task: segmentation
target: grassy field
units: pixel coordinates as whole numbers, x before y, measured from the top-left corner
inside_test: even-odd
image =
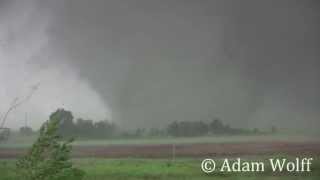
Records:
[[[270,167],[266,166],[265,172],[246,173],[230,172],[217,172],[208,175],[201,171],[200,165],[201,163],[201,159],[177,159],[174,161],[163,159],[85,159],[75,159],[74,161],[77,167],[83,169],[86,173],[85,180],[136,180],[140,179],[172,180],[207,180],[211,179],[220,180],[250,179],[269,180],[298,180],[302,179],[307,180],[316,180],[320,179],[320,164],[319,157],[317,157],[312,166],[312,172],[306,173],[290,173],[286,172],[280,173],[273,173]],[[15,180],[17,179],[15,166],[14,165],[15,160],[0,160],[0,180]],[[267,162],[267,156],[260,156],[258,157],[242,157],[242,159],[251,160],[259,160]],[[222,160],[216,160],[217,164],[221,164]],[[290,158],[294,157],[285,157]]]

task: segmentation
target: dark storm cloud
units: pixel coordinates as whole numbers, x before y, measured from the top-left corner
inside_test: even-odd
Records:
[[[305,124],[318,123],[319,87],[319,24],[319,11],[318,3],[313,1],[168,1],[101,1],[67,1],[57,16],[56,23],[52,25],[51,34],[58,49],[70,58],[71,63],[79,68],[82,74],[110,103],[116,119],[132,126],[150,125],[160,125],[172,120],[204,120],[217,116],[241,126],[283,124],[289,122]]]
[[[70,0],[66,1],[43,2],[38,6],[50,9],[53,19],[47,29],[50,47],[49,53],[62,59],[51,63],[67,63],[103,97],[104,101],[110,104],[114,120],[128,127],[151,126],[160,126],[175,120],[207,120],[214,117],[219,117],[224,121],[238,126],[253,127],[265,127],[276,124],[284,127],[288,123],[293,127],[319,127],[319,92],[320,88],[319,37],[319,2],[313,1],[195,1],[115,0]]]

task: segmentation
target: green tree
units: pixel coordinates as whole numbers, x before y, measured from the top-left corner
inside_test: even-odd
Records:
[[[170,123],[167,128],[167,134],[173,136],[178,136],[180,134],[179,131],[179,125],[177,121],[173,121],[175,122]]]
[[[114,124],[109,122],[106,120],[102,121],[101,121],[94,123],[94,127],[95,135],[97,138],[108,138],[112,136],[113,136],[115,130],[115,126]]]
[[[77,132],[77,136],[80,137],[92,138],[93,137],[95,133],[94,124],[92,120],[85,120],[81,118],[79,118],[78,120],[77,118],[75,125]]]
[[[33,134],[33,131],[31,127],[25,126],[23,128],[22,126],[19,130],[19,133],[22,135],[29,136]]]
[[[76,129],[74,124],[73,121],[73,116],[71,111],[69,111],[62,109],[58,109],[58,110],[51,114],[50,116],[50,120],[54,118],[51,118],[54,116],[59,119],[59,121],[58,134],[65,138],[67,138],[74,137],[76,133]]]
[[[50,120],[44,123],[40,130],[40,134],[38,138],[27,155],[20,159],[17,164],[18,173],[23,180],[81,180],[85,174],[82,170],[75,168],[70,160],[71,145],[69,145],[73,142],[73,138],[67,141],[62,141],[61,137],[57,133],[61,118],[58,113],[54,113],[50,116]]]
[[[220,119],[213,119],[215,120],[211,120],[213,121],[209,124],[210,130],[213,134],[221,134],[228,133],[227,131],[231,128],[229,127],[224,125]]]
[[[278,128],[276,126],[272,125],[271,128],[271,133],[277,133],[278,132]]]

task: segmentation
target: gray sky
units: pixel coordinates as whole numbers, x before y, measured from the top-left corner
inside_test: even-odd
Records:
[[[0,91],[1,104],[0,109],[2,113],[15,96],[26,93],[31,85],[41,81],[39,90],[30,101],[9,117],[8,126],[16,128],[27,111],[30,117],[30,123],[35,127],[47,118],[48,114],[61,106],[71,110],[78,116],[96,119],[107,118],[127,127],[152,126],[160,126],[175,120],[207,120],[216,116],[236,127],[268,127],[273,124],[283,127],[287,124],[294,128],[319,128],[320,100],[319,22],[320,18],[319,1],[249,1],[141,0],[88,0],[48,1],[32,0],[18,1],[0,0],[0,81],[2,85]]]

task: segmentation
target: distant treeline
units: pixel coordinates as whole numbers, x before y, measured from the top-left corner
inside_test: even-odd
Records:
[[[60,127],[58,133],[64,137],[94,138],[122,138],[155,137],[163,137],[167,136],[178,137],[189,137],[211,135],[242,135],[261,134],[267,132],[260,132],[258,128],[252,129],[247,129],[233,128],[218,119],[214,119],[208,122],[198,121],[175,121],[169,124],[163,128],[139,128],[135,130],[121,130],[116,124],[106,120],[95,122],[92,120],[87,120],[80,118],[75,120],[71,112],[63,109],[58,109],[56,112],[52,113],[50,117],[54,116],[58,116],[61,120]],[[32,133],[32,129],[28,127],[21,127],[20,132],[27,135]],[[270,129],[269,133],[274,133],[278,130],[274,126]]]
[[[60,117],[61,121],[60,128],[58,129],[58,133],[64,137],[72,137],[93,138],[109,138],[114,136],[116,132],[116,128],[115,124],[108,121],[107,120],[95,122],[92,120],[86,120],[81,118],[77,119],[74,122],[74,118],[71,112],[63,109],[58,109],[57,111],[51,114],[49,119],[53,119],[51,117],[54,116]]]

